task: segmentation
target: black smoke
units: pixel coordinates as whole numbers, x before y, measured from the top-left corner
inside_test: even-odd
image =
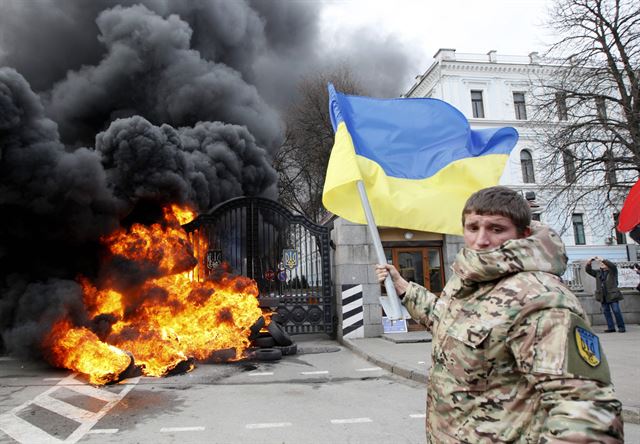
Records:
[[[244,81],[240,73],[227,65],[203,59],[189,44],[193,30],[175,14],[163,17],[141,5],[127,7],[116,6],[97,14],[97,39],[105,48],[99,61],[70,71],[46,91],[36,94],[21,73],[10,67],[0,67],[0,268],[2,272],[0,307],[0,329],[6,349],[17,354],[39,353],[38,345],[54,320],[66,315],[82,326],[90,322],[83,307],[81,288],[73,279],[79,275],[94,277],[100,272],[101,238],[122,225],[145,219],[167,203],[187,204],[202,213],[226,199],[244,195],[275,196],[276,175],[270,164],[270,153],[279,145],[282,129],[278,114],[260,98],[256,88]]]
[[[399,39],[381,33],[375,28],[344,28],[340,47],[326,47],[327,36],[322,35],[319,25],[322,11],[322,2],[302,2],[286,0],[97,0],[86,1],[67,0],[3,0],[0,4],[0,65],[12,66],[25,76],[35,91],[48,91],[71,71],[79,71],[84,66],[96,66],[108,50],[101,40],[97,20],[100,13],[117,5],[124,6],[142,5],[164,19],[174,14],[190,26],[191,32],[190,48],[198,52],[203,59],[225,65],[240,73],[243,79],[257,88],[261,97],[273,106],[284,109],[295,94],[300,77],[348,63],[372,95],[390,97],[400,95],[413,81],[413,75],[425,62],[414,58],[415,49],[409,48]]]
[[[224,200],[244,195],[275,197],[277,175],[271,165],[271,157],[282,141],[283,129],[279,111],[293,99],[300,77],[340,61],[344,54],[329,58],[318,49],[322,39],[317,25],[322,6],[315,2],[198,0],[88,1],[64,0],[0,1],[0,271],[0,336],[7,351],[16,354],[39,354],[38,345],[54,320],[67,315],[79,325],[92,326],[83,306],[77,276],[98,277],[101,265],[101,237],[137,221],[152,223],[165,203],[186,203],[202,213]],[[354,41],[355,61],[365,66],[378,63],[393,70],[364,70],[378,73],[367,86],[376,95],[399,95],[398,79],[408,67],[406,58],[397,52],[396,41],[378,42],[374,34],[362,32],[360,40]]]

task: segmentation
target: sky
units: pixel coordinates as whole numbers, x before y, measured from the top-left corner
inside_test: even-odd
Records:
[[[403,92],[410,87],[415,76],[424,72],[432,61],[432,57],[439,48],[452,48],[461,53],[485,53],[495,49],[499,54],[514,55],[527,55],[533,51],[541,52],[554,39],[543,27],[551,0],[454,0],[440,1],[418,0],[396,0],[392,1],[378,0],[325,0],[321,12],[321,29],[327,49],[354,46],[360,35],[367,35],[372,30],[383,39],[397,41],[399,51],[405,53],[410,60],[410,68],[401,81]]]

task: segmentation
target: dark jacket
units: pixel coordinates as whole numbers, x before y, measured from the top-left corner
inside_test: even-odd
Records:
[[[618,287],[618,274],[617,265],[605,259],[602,261],[608,266],[609,270],[605,280],[605,286],[607,295],[606,297],[606,301],[603,300],[603,288],[601,276],[602,272],[600,269],[594,270],[592,268],[591,263],[587,263],[585,270],[588,274],[594,277],[596,281],[596,290],[594,295],[596,300],[599,302],[615,302],[623,299],[622,293]]]

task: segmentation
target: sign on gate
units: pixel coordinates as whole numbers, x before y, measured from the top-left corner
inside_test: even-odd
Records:
[[[222,250],[208,250],[206,254],[206,265],[207,269],[212,270],[219,267],[222,262]]]
[[[282,261],[284,265],[287,269],[292,270],[297,266],[298,262],[298,255],[296,250],[292,249],[287,249],[283,250],[283,256]]]

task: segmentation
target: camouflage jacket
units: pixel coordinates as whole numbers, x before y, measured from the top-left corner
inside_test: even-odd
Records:
[[[510,240],[493,250],[475,251],[466,248],[460,251],[452,267],[454,274],[439,297],[412,282],[402,301],[414,318],[428,327],[432,333],[432,366],[429,376],[427,399],[427,441],[435,443],[519,443],[576,442],[618,443],[624,441],[620,402],[615,397],[606,360],[597,337],[592,332],[580,303],[559,278],[566,268],[565,250],[559,236],[543,225],[536,223],[529,238]]]

